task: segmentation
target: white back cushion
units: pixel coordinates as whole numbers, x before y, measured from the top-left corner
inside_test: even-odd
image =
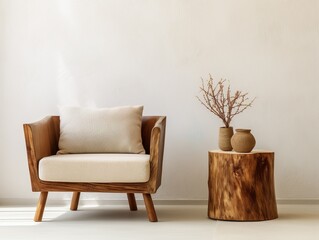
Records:
[[[126,107],[104,108],[96,108],[64,107],[60,107],[60,130],[59,149],[58,154],[73,153],[146,153],[142,144],[141,130],[143,106],[124,106]]]

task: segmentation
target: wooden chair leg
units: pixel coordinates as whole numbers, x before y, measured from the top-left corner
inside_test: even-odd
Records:
[[[37,207],[34,218],[35,223],[36,222],[41,222],[42,220],[43,215],[45,207],[48,194],[48,192],[41,192],[40,195],[38,202]]]
[[[158,221],[157,217],[153,203],[152,199],[150,194],[143,194],[144,201],[146,209],[148,216],[150,222],[156,222]]]
[[[72,200],[71,201],[70,210],[75,211],[78,209],[78,205],[80,196],[80,192],[73,192]]]
[[[135,211],[137,210],[137,206],[135,197],[134,193],[127,193],[128,200],[129,206],[131,211]]]

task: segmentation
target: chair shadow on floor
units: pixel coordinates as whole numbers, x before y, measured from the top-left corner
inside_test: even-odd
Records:
[[[44,221],[52,221],[56,222],[75,221],[77,222],[82,221],[126,221],[124,220],[133,221],[140,221],[144,222],[147,215],[145,207],[139,205],[137,211],[131,211],[125,206],[113,206],[108,206],[81,207],[76,211],[70,211],[66,208],[64,213],[54,218],[51,218],[44,216]],[[207,219],[206,208],[195,206],[190,207],[176,206],[162,206],[157,206],[158,212],[159,222],[178,222],[197,221],[202,221]]]

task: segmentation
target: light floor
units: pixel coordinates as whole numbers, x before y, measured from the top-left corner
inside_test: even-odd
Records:
[[[218,221],[208,219],[206,213],[208,207],[201,205],[157,205],[156,207],[158,216],[160,221],[156,223],[152,223],[148,222],[145,210],[143,206],[139,206],[139,211],[135,212],[130,212],[127,206],[81,206],[77,212],[70,212],[67,207],[47,207],[44,216],[43,223],[34,223],[32,220],[34,212],[34,208],[10,207],[0,207],[0,240],[13,240],[17,239],[26,240],[30,239],[35,240],[39,239],[44,240],[84,239],[89,240],[108,239],[112,240],[123,239],[147,239],[152,240],[181,239],[185,240],[190,239],[195,240],[214,239],[219,240],[234,239],[238,240],[289,239],[304,240],[308,239],[319,240],[319,205],[278,205],[279,214],[279,218],[275,220],[259,222],[240,222]]]

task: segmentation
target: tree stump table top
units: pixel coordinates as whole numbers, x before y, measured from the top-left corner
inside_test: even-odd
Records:
[[[253,151],[249,153],[224,152],[219,150],[209,151],[209,178],[208,182],[209,192],[208,217],[213,219],[241,221],[258,221],[274,219],[278,217],[275,194],[274,179],[274,152],[270,151]]]

